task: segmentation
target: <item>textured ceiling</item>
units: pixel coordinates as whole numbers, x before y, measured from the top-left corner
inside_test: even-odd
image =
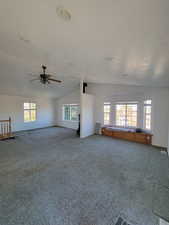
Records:
[[[24,95],[44,95],[58,97],[78,86],[81,77],[89,82],[138,85],[155,86],[169,86],[169,0],[78,0],[65,0],[61,1],[51,0],[17,0],[13,1],[9,0],[1,1],[0,14],[0,93]],[[57,84],[51,88],[45,88],[39,84],[30,84],[28,73],[38,74],[41,70],[41,64],[47,65],[50,73],[54,73],[56,77],[64,81],[62,85]],[[64,7],[71,15],[70,20],[63,18],[56,13],[58,7]]]

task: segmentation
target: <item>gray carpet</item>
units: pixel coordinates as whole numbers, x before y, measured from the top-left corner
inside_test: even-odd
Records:
[[[158,187],[169,188],[169,161],[167,156],[162,154],[154,147],[118,140],[113,140],[112,138],[99,136],[93,136],[82,140],[77,137],[74,131],[62,128],[50,128],[33,131],[18,133],[16,139],[0,142],[0,225],[115,225],[121,217],[125,222],[125,224],[136,225],[158,225],[158,215],[167,219],[167,211],[166,209],[169,205],[167,201],[168,195],[167,190],[161,197],[161,192]],[[160,209],[162,205],[165,210]]]

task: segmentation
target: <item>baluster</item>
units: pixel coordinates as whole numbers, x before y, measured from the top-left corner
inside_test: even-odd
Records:
[[[3,136],[5,136],[5,123],[3,123]]]
[[[3,132],[2,121],[1,124],[1,136],[3,136]]]
[[[6,136],[6,122],[4,122],[4,136]]]
[[[7,134],[6,129],[6,121],[4,124],[4,135],[6,138],[6,132]]]
[[[5,125],[5,135],[8,136],[8,122],[6,122]]]
[[[9,137],[9,121],[7,124],[7,133]]]
[[[8,135],[8,123],[7,121],[5,128],[5,133],[7,137]]]
[[[2,138],[4,135],[4,123],[2,121]]]
[[[11,124],[11,117],[9,117],[9,135],[11,136],[12,135]]]
[[[9,137],[9,121],[7,124],[7,134]]]

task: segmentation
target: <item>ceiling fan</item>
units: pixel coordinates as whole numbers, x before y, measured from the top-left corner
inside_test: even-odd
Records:
[[[46,84],[51,84],[51,82],[55,82],[60,83],[63,81],[55,79],[56,78],[52,75],[48,74],[46,74],[46,71],[47,67],[43,65],[42,66],[43,73],[41,74],[36,78],[31,80],[31,82],[38,80],[41,82],[39,83]]]

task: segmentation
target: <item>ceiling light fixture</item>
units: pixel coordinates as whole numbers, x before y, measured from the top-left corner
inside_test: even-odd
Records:
[[[113,57],[105,57],[105,59],[104,57],[105,61],[112,61],[113,59]]]
[[[26,43],[30,43],[30,40],[25,38],[25,37],[19,34],[19,39],[24,42]]]
[[[120,63],[120,59],[117,57],[105,57],[104,60],[115,64]]]
[[[124,77],[128,77],[130,75],[126,74],[123,74],[120,76]]]
[[[56,14],[62,19],[66,21],[70,21],[71,20],[71,16],[70,12],[63,7],[61,6],[60,6],[56,8]]]

